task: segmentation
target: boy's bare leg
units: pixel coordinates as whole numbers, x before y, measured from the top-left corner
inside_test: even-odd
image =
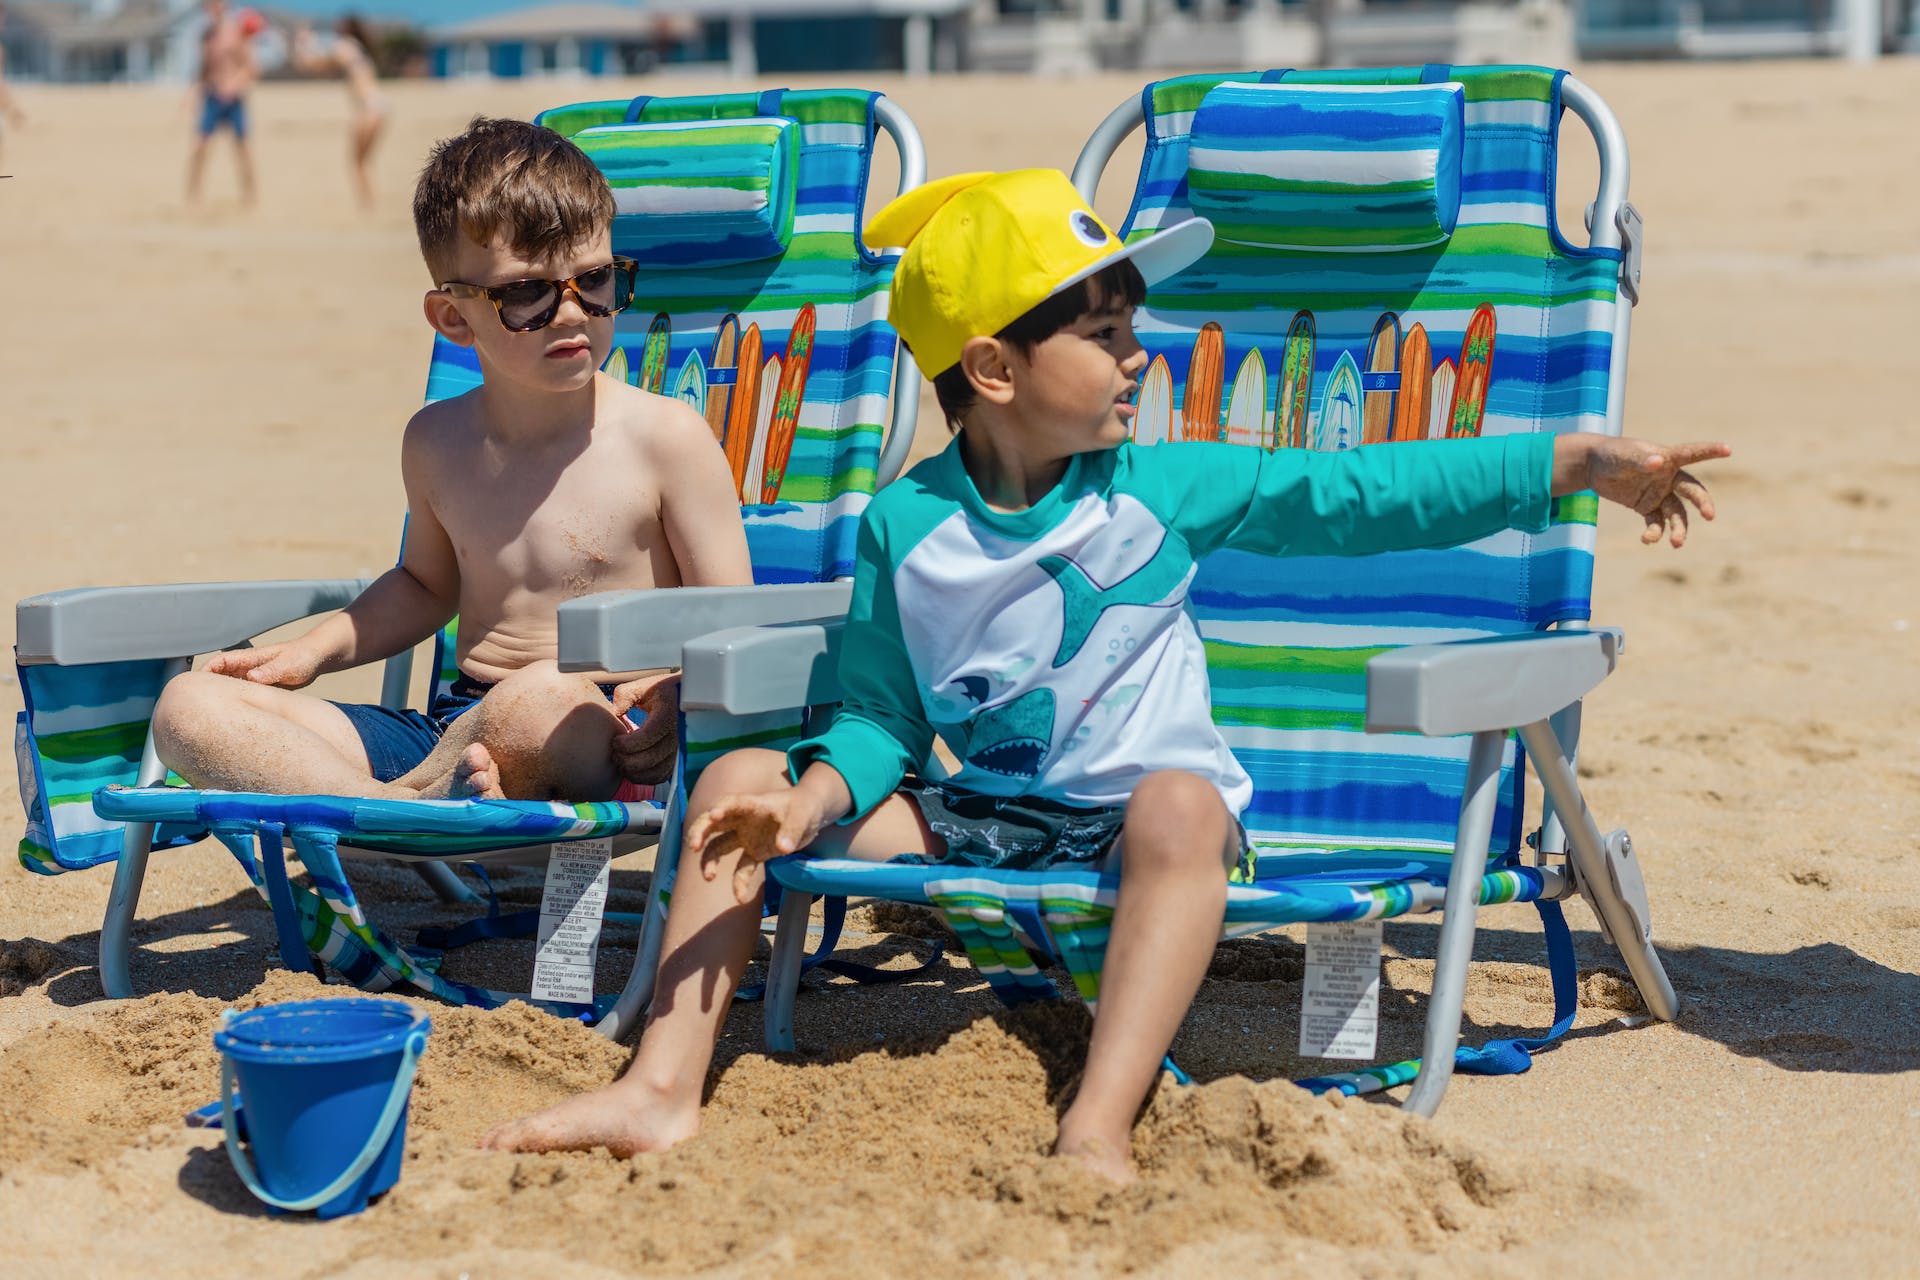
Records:
[[[155,709],[152,728],[159,759],[195,787],[225,790],[399,798],[413,793],[375,780],[360,738],[343,712],[324,700],[307,694],[203,672],[187,672],[168,683]]]
[[[189,157],[186,186],[186,200],[190,205],[199,203],[205,161],[210,139],[209,135],[202,134],[196,138]]]
[[[1224,915],[1227,883],[1225,868],[1239,852],[1232,819],[1213,784],[1194,774],[1168,770],[1146,777],[1130,799],[1120,842],[1121,882],[1112,923],[1086,1069],[1076,1096],[1061,1121],[1054,1154],[1079,1160],[1092,1172],[1116,1182],[1131,1182],[1130,1150],[1132,1124],[1206,972]]]
[[[632,1063],[616,1082],[487,1132],[480,1145],[497,1150],[542,1151],[603,1146],[621,1156],[671,1147],[697,1133],[704,1084],[724,1018],[753,949],[762,913],[757,895],[748,906],[737,901],[732,883],[738,852],[723,853],[713,880],[704,878],[700,850],[683,847],[666,927],[662,959],[646,1027]],[[916,805],[895,794],[858,824],[832,828],[812,847],[817,851],[878,860],[909,852],[937,852],[943,847],[925,826]],[[746,748],[723,757],[702,774],[688,803],[689,815],[702,813],[726,794],[774,791],[790,786],[783,752]]]
[[[453,721],[434,751],[420,765],[396,781],[396,785],[417,791],[421,798],[509,797],[519,799],[611,800],[621,781],[613,760],[612,738],[625,727],[598,686],[583,676],[561,672],[552,661],[540,661],[511,674],[487,692],[479,703]]]
[[[251,208],[256,202],[257,192],[250,146],[246,139],[236,135],[235,139],[236,159],[242,203]]]

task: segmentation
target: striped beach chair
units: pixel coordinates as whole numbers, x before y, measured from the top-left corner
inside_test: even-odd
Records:
[[[877,483],[899,470],[911,441],[918,386],[884,314],[893,258],[868,253],[858,235],[872,152],[883,130],[901,152],[901,191],[924,179],[924,153],[911,120],[880,94],[846,89],[591,101],[546,111],[538,121],[574,139],[605,171],[616,197],[615,250],[642,263],[635,304],[618,318],[608,370],[632,383],[688,400],[706,415],[735,470],[757,586],[623,593],[568,602],[559,623],[562,665],[623,670],[678,665],[681,641],[717,626],[829,614],[844,608],[858,520]],[[199,792],[166,785],[147,728],[160,687],[196,655],[244,643],[265,630],[348,603],[365,581],[134,587],[51,593],[19,604],[17,657],[27,704],[15,736],[22,796],[29,814],[22,863],[48,874],[114,862],[117,875],[100,946],[103,982],[110,996],[130,996],[129,934],[149,853],[213,835],[225,843],[274,909],[283,957],[297,968],[318,960],[360,986],[376,990],[403,983],[456,1003],[494,1004],[508,997],[441,978],[434,955],[399,943],[367,918],[342,868],[342,853],[364,852],[414,863],[447,899],[476,900],[444,864],[564,840],[653,837],[669,808],[661,803],[397,802]],[[426,397],[458,396],[480,380],[473,352],[436,339]],[[386,702],[405,705],[410,654],[387,668]],[[616,1035],[638,1006],[600,999],[601,1029]],[[433,655],[436,688],[455,678],[450,628]],[[290,882],[282,852],[290,843],[308,875]]]
[[[1133,428],[1137,442],[1224,440],[1252,448],[1391,448],[1403,440],[1579,430],[1619,432],[1629,314],[1639,273],[1622,135],[1598,97],[1564,73],[1529,67],[1435,68],[1191,76],[1156,83],[1112,114],[1084,151],[1073,179],[1089,200],[1119,140],[1145,124],[1145,155],[1121,236],[1138,239],[1199,213],[1215,222],[1218,240],[1203,260],[1153,289],[1135,324],[1150,355]],[[1292,923],[1365,921],[1445,909],[1423,1058],[1317,1079],[1311,1087],[1365,1093],[1415,1080],[1407,1105],[1431,1114],[1453,1069],[1511,1073],[1572,1022],[1575,994],[1572,943],[1556,902],[1578,891],[1590,900],[1655,1016],[1673,1018],[1677,1001],[1650,943],[1644,890],[1626,833],[1601,834],[1580,797],[1572,770],[1582,696],[1613,668],[1619,633],[1587,627],[1597,499],[1587,494],[1560,499],[1545,534],[1508,532],[1461,547],[1351,558],[1277,558],[1223,550],[1198,565],[1190,600],[1208,655],[1215,721],[1256,786],[1244,820],[1257,856],[1251,880],[1229,886],[1228,937]],[[810,894],[862,894],[932,905],[942,911],[985,976],[1010,1001],[1055,995],[1030,950],[1061,959],[1084,998],[1095,1001],[1117,880],[1091,872],[1013,873],[798,857],[769,864],[784,893],[766,1018],[770,1045],[789,1047],[804,913]],[[784,700],[828,701],[833,625],[746,629],[687,647],[686,716],[702,737],[726,738],[727,716],[760,716]],[[1557,1008],[1545,1035],[1455,1051],[1478,906],[1533,901],[1543,917]],[[1557,128],[1568,107],[1594,130],[1603,166],[1590,243],[1572,244],[1554,221]],[[1522,775],[1530,762],[1548,798],[1529,848]]]

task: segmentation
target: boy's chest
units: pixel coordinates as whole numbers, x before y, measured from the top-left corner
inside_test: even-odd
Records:
[[[1089,494],[1047,532],[1029,542],[1003,538],[959,516],[944,522],[917,545],[895,572],[894,585],[903,634],[931,722],[952,725],[972,719],[986,706],[1016,700],[1042,687],[1076,703],[1097,698],[1184,622],[1184,604],[1194,565],[1189,550],[1146,507],[1124,494],[1106,498]]]
[[[637,467],[585,454],[562,465],[480,457],[445,474],[435,506],[466,574],[478,569],[497,571],[525,589],[579,591],[649,562],[649,551],[661,541],[658,496]]]

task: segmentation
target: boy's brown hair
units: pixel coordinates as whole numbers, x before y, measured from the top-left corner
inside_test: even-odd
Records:
[[[476,116],[463,134],[438,142],[430,153],[415,191],[413,212],[420,248],[437,285],[446,282],[460,235],[482,246],[501,233],[514,253],[535,262],[559,256],[609,227],[616,211],[612,193],[602,173],[577,146],[554,131],[524,121]]]

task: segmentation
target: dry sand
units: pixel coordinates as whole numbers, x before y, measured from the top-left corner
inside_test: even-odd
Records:
[[[401,1185],[363,1216],[329,1225],[267,1219],[241,1190],[212,1137],[177,1122],[216,1090],[210,1029],[220,1007],[310,994],[313,980],[274,971],[267,914],[217,846],[158,857],[143,903],[135,981],[158,996],[106,1005],[91,967],[107,872],[48,880],[0,867],[0,1203],[8,1275],[818,1274],[1143,1272],[1391,1276],[1613,1274],[1902,1276],[1920,1273],[1920,906],[1915,574],[1920,443],[1903,306],[1920,282],[1919,62],[1859,69],[1829,64],[1589,68],[1634,143],[1634,197],[1650,222],[1645,302],[1636,317],[1630,429],[1660,439],[1727,438],[1738,456],[1714,472],[1724,516],[1681,555],[1638,549],[1627,520],[1604,523],[1596,618],[1628,630],[1628,660],[1589,705],[1582,773],[1602,824],[1631,827],[1654,889],[1656,932],[1689,1010],[1676,1026],[1627,1027],[1632,1000],[1583,906],[1571,908],[1584,970],[1581,1022],[1524,1080],[1458,1079],[1434,1124],[1377,1104],[1316,1102],[1289,1086],[1301,961],[1295,932],[1225,947],[1176,1051],[1205,1086],[1157,1094],[1140,1126],[1141,1185],[1121,1194],[1090,1187],[1040,1160],[1085,1027],[1074,1010],[1007,1020],[966,970],[882,991],[809,981],[796,1061],[757,1055],[757,1008],[730,1020],[705,1136],[664,1158],[480,1156],[469,1143],[488,1123],[613,1075],[625,1054],[578,1027],[516,1009],[487,1015],[435,1006]],[[428,344],[404,195],[426,146],[476,111],[527,114],[571,87],[398,85],[377,215],[357,216],[345,188],[343,104],[336,88],[275,87],[255,102],[263,204],[244,213],[216,154],[207,211],[187,213],[178,195],[188,122],[175,92],[29,89],[30,127],[5,138],[0,228],[11,306],[0,343],[0,599],[95,583],[376,573],[390,558],[399,526],[398,427],[418,400]],[[1070,162],[1082,137],[1133,84],[1106,79],[888,84],[926,130],[934,173]],[[1488,912],[1467,1013],[1475,1037],[1546,1023],[1550,1002],[1527,912]],[[1434,925],[1389,924],[1382,1053],[1415,1048]],[[925,951],[926,920],[856,911],[855,952],[898,964]],[[463,978],[523,983],[525,951],[491,943],[453,961]],[[368,895],[401,922],[437,917],[404,873],[375,871]],[[1591,162],[1571,156],[1562,213],[1576,219]],[[616,871],[616,906],[637,900],[645,855]],[[630,957],[617,933],[602,953],[609,977]],[[19,814],[0,805],[0,842],[18,838]],[[365,674],[335,680],[335,691],[371,695]],[[673,92],[659,79],[612,90]]]

